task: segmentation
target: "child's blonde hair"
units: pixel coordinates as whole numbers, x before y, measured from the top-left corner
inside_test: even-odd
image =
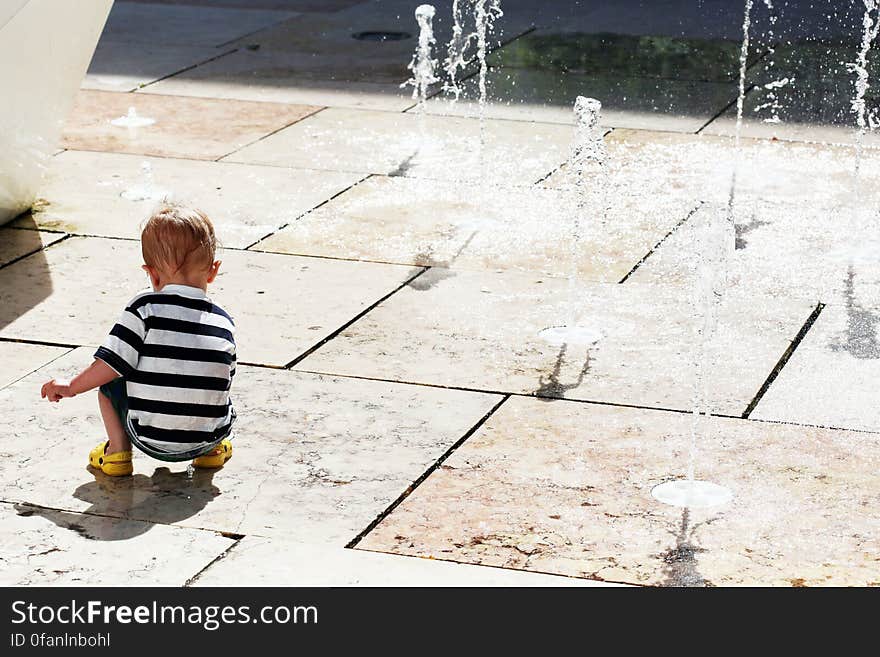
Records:
[[[175,204],[165,204],[155,211],[145,223],[141,235],[142,254],[145,264],[168,273],[185,272],[210,267],[214,260],[217,247],[217,241],[212,223],[205,213],[197,209]]]

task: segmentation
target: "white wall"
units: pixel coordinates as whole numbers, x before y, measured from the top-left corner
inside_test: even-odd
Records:
[[[49,159],[56,149],[63,124],[87,69],[113,0],[0,0],[0,225],[28,209],[34,201]]]

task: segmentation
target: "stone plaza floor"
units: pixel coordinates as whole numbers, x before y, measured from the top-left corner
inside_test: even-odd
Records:
[[[436,84],[423,108],[402,88],[417,33],[411,0],[125,0],[115,4],[33,211],[0,228],[0,515],[0,583],[7,585],[512,585],[880,585],[880,271],[875,207],[880,187],[880,153],[871,133],[856,145],[851,113],[852,76],[836,65],[854,55],[858,30],[841,15],[822,23],[822,47],[808,40],[821,19],[796,9],[774,25],[783,49],[758,28],[747,69],[746,119],[739,150],[733,143],[742,7],[720,0],[669,3],[505,0],[490,54],[490,104],[480,125],[473,64],[456,104]],[[50,405],[39,397],[40,384],[83,369],[130,297],[148,284],[140,268],[139,225],[161,198],[193,203],[211,215],[222,243],[220,275],[209,293],[235,316],[240,367],[232,390],[238,418],[233,459],[218,471],[196,471],[136,454],[134,477],[113,479],[87,469],[87,452],[103,437],[95,392]],[[708,349],[705,384],[711,416],[699,429],[693,454],[697,477],[729,487],[733,501],[718,507],[685,509],[662,505],[650,495],[656,485],[685,476],[691,456],[697,344],[704,306],[696,294],[705,239],[728,211],[733,179],[733,210],[716,333]],[[574,135],[571,105],[577,94],[602,99],[607,165],[598,192],[577,196],[568,160]],[[778,94],[779,123],[766,121],[766,81],[789,74],[808,83]],[[593,337],[581,344],[549,344],[540,332],[574,322]],[[132,108],[156,123],[132,130],[109,123]],[[436,2],[438,44],[449,41],[449,1]],[[400,40],[353,39],[352,33],[403,32]]]

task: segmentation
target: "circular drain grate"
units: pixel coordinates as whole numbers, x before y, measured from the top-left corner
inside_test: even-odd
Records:
[[[353,39],[368,41],[377,41],[381,42],[388,41],[400,41],[408,39],[412,37],[411,33],[392,31],[365,31],[352,34]]]

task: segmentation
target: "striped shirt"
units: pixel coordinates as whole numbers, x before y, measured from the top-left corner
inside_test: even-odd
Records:
[[[230,397],[231,382],[236,370],[236,352],[233,321],[225,311],[210,300],[202,289],[173,283],[156,292],[144,292],[133,298],[95,356],[115,370],[125,381],[129,409],[127,427],[130,439],[147,454],[163,460],[184,460],[210,449],[230,433],[235,414]]]

